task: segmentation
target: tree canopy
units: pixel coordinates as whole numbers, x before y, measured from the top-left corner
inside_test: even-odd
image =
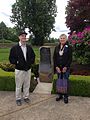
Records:
[[[90,9],[90,0],[69,0],[68,3],[67,7],[66,8],[66,24],[69,29],[70,27],[71,32],[74,31],[79,32],[77,31],[82,31],[86,26],[90,25],[90,11],[89,13]]]
[[[2,39],[3,40],[7,38],[7,35],[8,29],[4,22],[2,21],[0,24],[0,39]]]
[[[14,22],[18,30],[22,29],[29,28],[29,32],[33,34],[33,40],[35,45],[42,45],[44,43],[44,39],[49,36],[51,32],[54,28],[55,18],[57,10],[56,9],[56,0],[16,0],[16,4],[15,2],[12,6],[12,12],[11,21]]]
[[[16,31],[16,30],[15,26],[14,28],[8,27],[6,25],[3,21],[0,23],[0,42],[7,42],[5,41],[6,39],[8,43],[10,41],[16,42],[18,39]]]

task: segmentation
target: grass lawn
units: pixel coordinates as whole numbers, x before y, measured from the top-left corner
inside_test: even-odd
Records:
[[[0,62],[8,62],[10,60],[8,60],[10,49],[11,48],[3,48],[5,49],[1,48],[0,49]],[[39,63],[39,57],[40,59],[39,51],[39,47],[33,47],[34,53],[35,51],[36,58],[35,62],[36,60],[36,63]]]
[[[0,49],[0,62],[7,62],[8,61],[9,51],[10,53],[10,48],[3,48],[5,49],[1,48]]]

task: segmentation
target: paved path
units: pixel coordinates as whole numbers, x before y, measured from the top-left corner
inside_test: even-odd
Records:
[[[52,83],[39,82],[36,87],[34,91],[32,92],[35,93],[41,93],[44,94],[42,93],[47,94],[51,94],[52,84]]]
[[[90,120],[90,98],[84,97],[78,97],[70,96],[69,99],[69,103],[65,105],[63,101],[57,102],[55,100],[56,95],[44,94],[39,94],[33,93],[30,95],[31,101],[31,103],[30,104],[26,104],[23,102],[22,106],[17,106],[15,102],[15,99],[14,92],[6,92],[0,91],[0,120]]]

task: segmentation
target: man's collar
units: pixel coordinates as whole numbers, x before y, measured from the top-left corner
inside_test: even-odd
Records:
[[[26,43],[24,46],[19,40],[19,46],[21,47],[22,46],[26,47]]]
[[[19,40],[19,46],[22,46],[21,42]]]

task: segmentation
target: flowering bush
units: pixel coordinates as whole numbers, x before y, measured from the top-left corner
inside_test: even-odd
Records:
[[[89,44],[90,46],[90,26],[87,27],[81,32],[76,33],[75,31],[70,35],[69,36],[69,40],[72,45],[79,44],[83,43],[88,45]]]
[[[75,30],[71,35],[70,34],[68,38],[70,43],[71,43],[74,49],[74,57],[77,61],[78,62],[82,64],[85,64],[90,63],[90,26],[87,27],[81,32],[76,33]]]

